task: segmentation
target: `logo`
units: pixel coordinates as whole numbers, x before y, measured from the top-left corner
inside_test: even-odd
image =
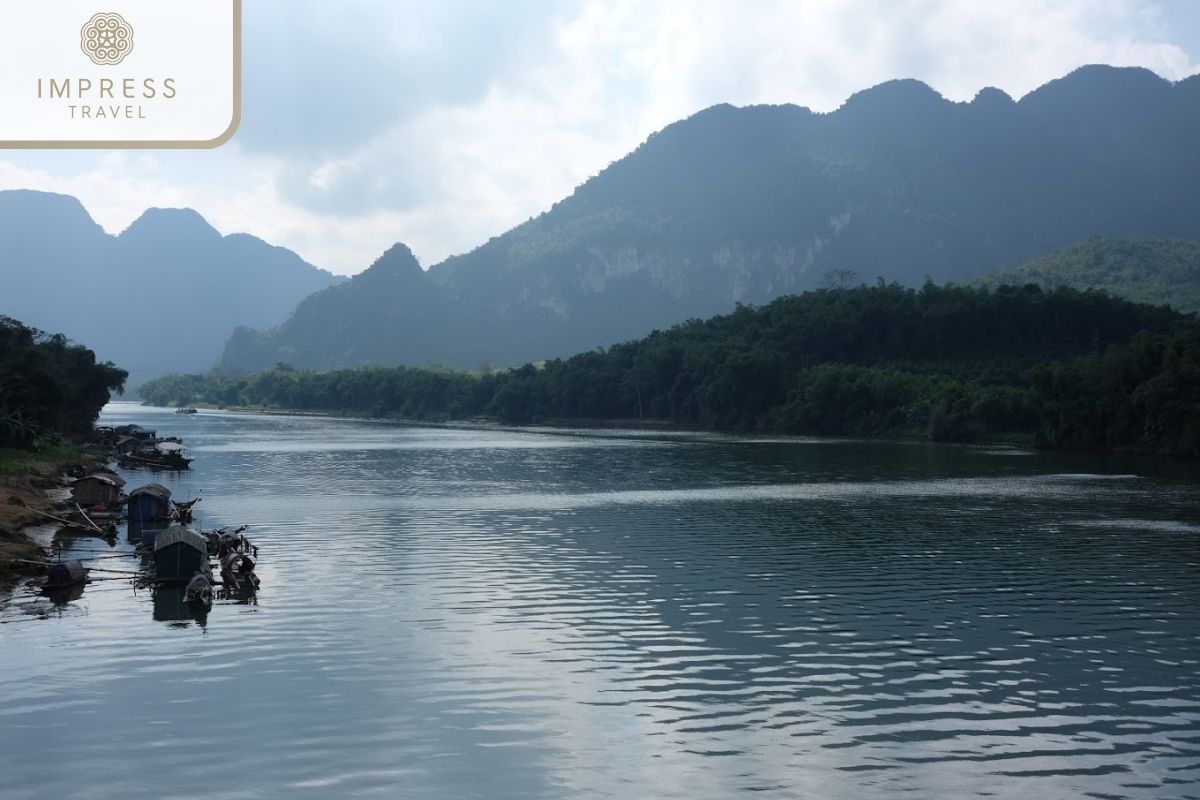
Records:
[[[81,49],[96,65],[113,65],[121,63],[133,48],[133,29],[119,13],[97,13],[81,28]]]
[[[241,116],[242,48],[241,0],[0,0],[0,30],[11,34],[0,45],[0,153],[5,148],[209,148],[221,145],[235,135]]]

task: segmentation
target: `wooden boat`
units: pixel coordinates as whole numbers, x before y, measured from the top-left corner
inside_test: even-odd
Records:
[[[175,519],[179,522],[185,524],[193,521],[193,509],[196,503],[200,502],[202,498],[197,497],[191,500],[179,502],[175,503]]]
[[[79,560],[71,560],[54,564],[49,567],[46,579],[43,585],[43,589],[49,591],[65,589],[86,583],[89,571]]]
[[[170,519],[173,513],[170,490],[159,484],[152,483],[135,489],[130,493],[127,505],[130,523],[147,523]]]
[[[184,603],[202,606],[211,606],[213,599],[213,583],[210,575],[197,572],[185,586],[184,597]]]
[[[125,484],[125,480],[114,473],[106,471],[97,471],[91,474],[82,476],[72,483],[72,500],[81,506],[90,507],[102,506],[106,507],[118,503],[122,497],[122,488]]]
[[[207,541],[205,537],[196,531],[177,524],[158,534],[154,539],[153,562],[153,579],[158,583],[187,584],[196,574],[208,576],[211,584],[211,568],[209,564]]]
[[[220,561],[222,582],[228,588],[236,591],[241,590],[256,590],[261,582],[255,572],[256,564],[251,556],[245,553],[235,551],[231,551]]]
[[[118,456],[118,462],[122,467],[129,468],[144,467],[142,468],[176,471],[180,471],[188,469],[192,459],[184,456],[178,451],[166,452],[156,451],[140,451],[135,453]]]

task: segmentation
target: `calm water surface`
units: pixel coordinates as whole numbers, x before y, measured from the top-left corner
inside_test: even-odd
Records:
[[[114,403],[103,422],[134,422],[185,438],[197,460],[190,474],[160,477],[180,498],[197,495],[204,528],[245,523],[261,551],[262,588],[254,605],[220,600],[203,621],[189,618],[121,579],[91,583],[78,599],[59,605],[20,587],[0,613],[0,792],[3,798],[652,797],[724,798],[752,791],[771,797],[1200,798],[1200,481],[1179,465],[1032,454],[1000,449],[606,432],[428,428],[321,418],[202,413],[193,417]],[[65,542],[75,553],[116,555],[129,550],[123,538],[115,548],[88,539]],[[131,569],[137,562],[121,556],[94,564]],[[153,478],[134,472],[130,489]]]

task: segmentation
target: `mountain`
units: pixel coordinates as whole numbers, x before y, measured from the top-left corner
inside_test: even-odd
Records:
[[[1084,67],[1015,101],[997,89],[984,89],[969,103],[950,102],[917,80],[892,81],[855,94],[837,111],[821,115],[797,106],[713,107],[665,128],[546,212],[462,256],[450,258],[397,289],[386,318],[363,312],[364,291],[330,294],[320,309],[253,336],[243,332],[228,343],[221,366],[250,371],[282,361],[313,368],[373,363],[419,365],[441,360],[469,368],[486,359],[498,365],[571,354],[630,339],[683,320],[728,311],[738,302],[757,304],[815,287],[832,271],[849,271],[865,282],[959,281],[1026,261],[1093,235],[1200,238],[1200,75],[1173,84],[1144,69]],[[406,320],[431,293],[453,310],[415,333]]]
[[[297,254],[242,233],[223,237],[196,212],[188,209],[150,209],[118,236],[111,236],[93,221],[77,198],[33,191],[1,191],[0,196],[0,314],[18,318],[38,328],[63,333],[93,349],[100,360],[110,360],[131,372],[131,384],[174,371],[207,369],[217,362],[224,342],[236,325],[270,326],[282,322],[301,299],[340,280],[302,260]]]
[[[1080,289],[1094,288],[1138,302],[1170,306],[1182,312],[1200,312],[1200,241],[1149,237],[1096,238],[1070,246],[1016,268],[998,270],[974,280],[974,284],[986,286],[1037,284],[1047,289],[1064,286]]]
[[[284,326],[293,336],[283,345],[270,333],[260,333],[246,326],[235,329],[227,350],[239,352],[247,363],[309,362],[314,359],[331,368],[376,363],[404,363],[449,362],[473,341],[476,332],[470,320],[457,320],[460,309],[449,291],[428,279],[410,249],[399,243],[383,254],[372,266],[349,281],[321,290],[301,302]],[[341,311],[353,308],[353,317],[345,318]]]

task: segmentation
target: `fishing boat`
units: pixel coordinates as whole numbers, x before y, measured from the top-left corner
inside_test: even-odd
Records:
[[[223,584],[228,588],[235,591],[244,590],[254,591],[258,588],[260,581],[255,572],[256,564],[252,557],[244,552],[230,551],[220,561],[221,575]]]
[[[71,496],[73,501],[81,506],[88,507],[108,507],[119,503],[123,498],[122,489],[126,482],[118,475],[106,470],[99,470],[83,476],[72,482],[71,487]]]
[[[153,563],[153,578],[156,583],[188,584],[196,574],[207,576],[211,584],[211,568],[209,562],[207,542],[206,538],[195,530],[179,525],[175,525],[157,534],[154,538]]]
[[[129,495],[127,507],[130,522],[139,524],[170,519],[174,511],[172,503],[170,490],[159,484],[151,483],[133,490]]]
[[[193,521],[194,514],[193,509],[196,503],[200,502],[202,498],[198,497],[191,500],[179,502],[175,503],[174,517],[179,523],[186,524]]]
[[[183,446],[180,442],[163,441],[157,443],[151,448],[144,448],[132,453],[118,455],[118,463],[127,468],[138,467],[179,471],[188,469],[192,459],[183,455]]]
[[[47,591],[66,589],[86,583],[89,572],[88,568],[84,567],[81,561],[74,560],[55,563],[49,567],[43,589]]]
[[[196,573],[185,586],[184,595],[184,603],[207,607],[212,605],[213,597],[213,582],[210,576],[202,573]]]

